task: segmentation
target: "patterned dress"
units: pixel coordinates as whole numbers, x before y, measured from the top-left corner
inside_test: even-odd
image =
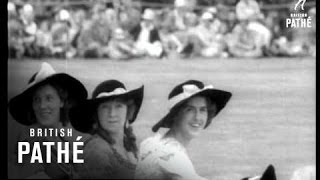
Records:
[[[190,159],[189,158],[185,148],[176,140],[172,138],[162,138],[162,135],[156,133],[156,136],[147,139],[142,142],[140,148],[140,154],[135,174],[135,179],[200,179],[200,180],[205,178],[199,176],[196,172]]]

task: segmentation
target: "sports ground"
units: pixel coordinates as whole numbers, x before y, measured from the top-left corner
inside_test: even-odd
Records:
[[[260,175],[269,164],[274,164],[278,180],[289,180],[294,170],[300,167],[315,164],[316,129],[315,124],[315,107],[316,101],[315,80],[315,58],[268,58],[255,60],[239,59],[223,59],[219,60],[199,59],[177,60],[148,60],[150,59],[124,61],[106,60],[62,60],[46,59],[58,72],[66,72],[80,80],[86,87],[90,95],[97,84],[104,80],[115,79],[122,81],[129,89],[136,88],[144,84],[145,88],[145,97],[139,114],[133,126],[138,138],[138,142],[152,135],[151,126],[159,120],[168,110],[167,97],[172,88],[179,83],[189,79],[198,79],[207,84],[211,84],[217,88],[227,90],[233,93],[233,97],[225,109],[216,117],[211,125],[197,138],[191,143],[188,152],[199,174],[210,179],[225,180],[238,180],[246,176]],[[8,99],[22,91],[30,77],[37,71],[44,60],[8,60]],[[13,142],[21,127],[9,117],[8,123],[9,135],[9,152],[15,147]]]

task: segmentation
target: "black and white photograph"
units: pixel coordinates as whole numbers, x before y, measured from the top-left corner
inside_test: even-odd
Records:
[[[316,0],[81,0],[7,0],[7,7],[7,121],[7,179],[152,179],[175,180],[316,180]]]

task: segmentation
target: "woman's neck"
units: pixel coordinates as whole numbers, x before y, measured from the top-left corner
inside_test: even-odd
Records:
[[[121,147],[125,146],[123,144],[124,137],[124,133],[122,129],[122,131],[114,132],[109,132],[104,129],[100,127],[98,131],[98,134],[103,137],[106,141],[110,143],[114,146],[119,147],[119,146]],[[110,141],[112,142],[109,142]]]
[[[191,138],[186,137],[186,136],[181,133],[180,133],[173,128],[172,128],[166,133],[165,138],[167,137],[171,137],[175,139],[182,145],[183,145],[184,149],[185,147],[186,149],[189,144],[191,140]]]
[[[114,142],[114,146],[117,146],[124,147],[124,143],[123,145],[124,139],[124,133],[122,130],[121,132],[111,133],[110,134],[111,138],[113,139],[115,143]]]

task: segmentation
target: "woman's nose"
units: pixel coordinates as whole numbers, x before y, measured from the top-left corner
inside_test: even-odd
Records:
[[[40,108],[46,108],[47,106],[47,102],[44,100],[40,100],[39,105]]]
[[[111,107],[110,110],[110,116],[112,116],[112,117],[116,115],[116,111],[114,107]]]
[[[196,112],[195,117],[196,121],[201,121],[203,116],[201,112],[199,110],[197,111]]]

